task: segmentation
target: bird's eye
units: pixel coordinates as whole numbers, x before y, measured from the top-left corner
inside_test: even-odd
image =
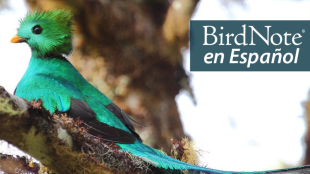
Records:
[[[37,25],[32,28],[32,32],[35,34],[39,34],[44,30],[39,26],[41,25]]]

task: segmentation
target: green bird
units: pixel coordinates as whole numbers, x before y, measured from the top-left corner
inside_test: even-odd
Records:
[[[26,16],[21,22],[16,36],[12,38],[11,42],[16,43],[25,42],[31,47],[32,55],[28,68],[16,88],[14,94],[29,101],[34,101],[42,100],[42,106],[51,113],[67,113],[67,115],[75,119],[82,119],[85,127],[89,127],[89,134],[97,137],[99,135],[103,140],[117,144],[122,151],[127,151],[132,154],[137,156],[154,166],[169,171],[187,170],[190,172],[198,172],[210,174],[243,174],[248,173],[252,174],[257,173],[286,173],[284,172],[296,173],[305,172],[310,173],[310,166],[303,166],[298,168],[259,172],[237,172],[223,171],[200,167],[182,162],[167,156],[155,149],[143,144],[141,138],[136,132],[131,122],[133,120],[108,98],[83,78],[82,76],[64,56],[69,55],[72,51],[72,16],[68,11],[62,10],[53,10],[51,11],[35,12]]]

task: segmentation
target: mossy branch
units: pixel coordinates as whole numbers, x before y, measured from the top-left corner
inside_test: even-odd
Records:
[[[116,145],[103,142],[99,137],[92,137],[87,134],[87,128],[80,127],[81,121],[72,119],[62,114],[61,115],[51,114],[43,108],[40,101],[36,102],[28,102],[22,99],[8,93],[4,88],[0,86],[0,138],[7,141],[38,160],[55,173],[143,173],[156,172],[157,169],[151,167],[145,162],[137,157],[125,152],[120,151]]]
[[[4,172],[5,173],[22,173],[33,174],[37,174],[40,168],[39,164],[36,163],[28,159],[24,156],[14,156],[0,153],[0,171]]]

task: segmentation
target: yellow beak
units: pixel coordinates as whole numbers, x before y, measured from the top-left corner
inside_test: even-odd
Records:
[[[24,38],[19,37],[17,34],[11,39],[11,43],[18,43],[26,41],[26,39]]]

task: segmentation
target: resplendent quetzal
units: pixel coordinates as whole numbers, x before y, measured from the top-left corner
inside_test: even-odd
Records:
[[[105,141],[112,142],[118,145],[122,151],[128,151],[134,155],[140,157],[147,162],[156,167],[164,169],[171,169],[175,171],[185,169],[189,172],[193,171],[210,174],[265,173],[300,173],[300,171],[310,173],[310,166],[303,166],[298,168],[259,172],[237,172],[221,171],[192,165],[179,161],[167,156],[155,149],[149,147],[143,144],[141,139],[135,130],[131,122],[131,118],[126,114],[108,98],[83,78],[81,75],[64,56],[70,54],[72,50],[72,27],[71,14],[63,10],[51,10],[53,11],[39,12],[37,11],[32,14],[28,14],[21,22],[17,35],[12,38],[11,42],[15,43],[26,42],[30,47],[32,52],[32,56],[27,70],[18,85],[14,94],[29,101],[41,99],[43,107],[52,113],[57,112],[67,112],[70,117],[75,118],[79,118],[84,121],[85,126],[90,127],[89,134],[96,136],[100,135]]]

